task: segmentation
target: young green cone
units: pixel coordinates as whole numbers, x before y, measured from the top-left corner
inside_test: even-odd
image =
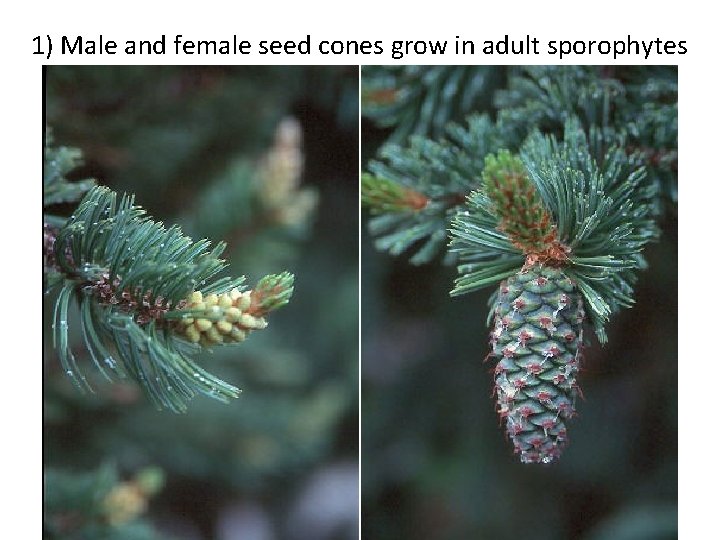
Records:
[[[523,463],[548,463],[559,457],[567,440],[565,422],[575,414],[575,400],[580,390],[576,383],[582,344],[582,324],[585,316],[581,296],[574,283],[559,268],[534,266],[521,271],[501,284],[495,309],[494,329],[491,334],[492,356],[499,359],[495,369],[495,387],[499,414]]]

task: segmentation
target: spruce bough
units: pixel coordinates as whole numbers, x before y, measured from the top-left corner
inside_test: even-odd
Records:
[[[658,238],[659,180],[647,175],[642,154],[628,151],[625,137],[615,132],[591,127],[587,132],[579,118],[571,116],[565,123],[562,137],[534,132],[514,151],[501,147],[506,129],[484,117],[471,117],[467,128],[452,127],[449,138],[436,143],[414,139],[408,149],[393,147],[386,151],[387,164],[371,163],[373,173],[363,181],[363,201],[377,215],[373,220],[391,220],[395,229],[377,241],[382,250],[390,238],[394,241],[392,253],[407,251],[422,239],[421,251],[433,240],[448,238],[446,260],[457,262],[459,275],[451,292],[454,297],[492,285],[499,286],[491,301],[490,357],[494,361],[496,409],[522,463],[550,463],[560,456],[568,441],[567,423],[576,413],[583,344],[587,339],[584,327],[589,327],[601,343],[608,341],[605,326],[613,313],[633,304],[633,287],[639,270],[646,266],[642,253],[646,244]],[[442,211],[450,214],[441,237],[437,208],[444,203]],[[417,178],[407,174],[423,162],[429,165]],[[435,235],[424,238],[413,230]],[[409,203],[425,198],[423,206]],[[474,187],[462,194],[462,185]]]
[[[69,327],[77,324],[85,348],[98,372],[107,379],[129,378],[137,382],[157,408],[183,412],[191,398],[199,393],[224,402],[239,395],[238,389],[208,372],[191,358],[202,349],[241,343],[250,333],[267,327],[266,315],[287,303],[293,292],[294,276],[288,272],[265,276],[250,290],[245,284],[245,278],[217,277],[228,265],[220,256],[225,248],[224,242],[214,246],[207,240],[193,241],[176,226],[166,228],[163,224],[152,220],[130,195],[119,196],[111,190],[86,181],[79,186],[65,180],[65,174],[77,165],[79,156],[65,148],[54,149],[48,145],[46,151],[45,206],[70,201],[86,192],[73,214],[67,219],[46,213],[44,229],[44,266],[47,290],[57,290],[53,313],[53,343],[64,371],[79,390],[93,391],[70,346]],[[70,320],[70,305],[74,301],[80,310],[77,320]],[[58,159],[68,155],[74,159]]]
[[[450,230],[450,247],[463,261],[453,294],[462,294],[498,278],[487,271],[506,262],[514,251],[524,259],[520,268],[508,268],[496,296],[490,355],[496,359],[494,389],[497,396],[497,411],[523,463],[548,463],[559,457],[568,440],[566,421],[575,416],[586,309],[597,338],[604,343],[607,339],[604,326],[613,312],[632,303],[632,284],[637,270],[645,264],[640,252],[646,243],[656,238],[658,232],[652,217],[655,187],[647,182],[644,171],[616,147],[609,147],[603,167],[589,154],[590,145],[578,123],[569,120],[563,142],[537,134],[529,138],[517,157],[505,150],[486,157],[482,188],[467,198],[470,210],[455,217]],[[602,137],[594,131],[590,137]]]

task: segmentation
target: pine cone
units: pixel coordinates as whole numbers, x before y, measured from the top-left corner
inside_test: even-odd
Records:
[[[234,343],[244,341],[248,333],[254,330],[266,328],[267,323],[263,317],[255,315],[249,311],[253,302],[250,291],[240,293],[236,288],[231,291],[220,295],[214,294],[209,294],[204,297],[200,291],[192,292],[188,297],[183,311],[194,313],[194,317],[184,317],[177,322],[175,328],[177,332],[190,341],[208,347],[221,343]]]
[[[491,336],[492,351],[489,355],[500,359],[495,368],[495,385],[499,415],[505,422],[507,431],[523,463],[548,463],[559,456],[567,440],[565,421],[575,415],[575,399],[580,391],[576,381],[582,344],[582,324],[585,317],[581,295],[575,285],[560,269],[549,267],[532,267],[522,271],[501,284],[495,311],[495,326]]]

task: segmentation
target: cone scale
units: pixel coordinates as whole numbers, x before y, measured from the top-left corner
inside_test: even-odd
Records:
[[[580,391],[576,381],[582,345],[582,324],[585,316],[581,296],[576,286],[559,268],[534,266],[525,269],[501,284],[495,309],[494,327],[490,339],[492,350],[489,356],[497,359],[495,370],[495,392],[497,396],[497,410],[515,449],[523,463],[549,463],[558,458],[567,442],[566,421],[575,416],[575,400]]]

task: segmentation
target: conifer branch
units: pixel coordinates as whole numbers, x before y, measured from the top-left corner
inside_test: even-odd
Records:
[[[47,127],[44,155],[43,207],[47,207],[54,204],[74,202],[80,199],[96,182],[92,179],[71,182],[67,180],[66,175],[82,164],[82,154],[79,149],[53,146],[53,138],[51,129]],[[44,220],[52,225],[61,225],[63,220],[55,216],[47,216]]]
[[[414,242],[425,241],[424,250],[435,237],[434,253],[442,252],[443,226],[449,229],[448,259],[457,259],[459,276],[450,295],[455,296],[499,284],[489,298],[490,356],[497,359],[494,369],[496,409],[522,463],[549,463],[558,458],[567,443],[566,424],[575,414],[586,321],[601,343],[608,341],[605,326],[613,314],[632,305],[638,271],[647,266],[642,254],[646,245],[660,236],[655,220],[676,196],[677,156],[677,76],[675,68],[623,68],[534,66],[525,68],[492,68],[507,74],[507,87],[495,93],[494,118],[471,116],[468,130],[454,125],[436,126],[432,132],[445,138],[411,140],[408,148],[383,147],[386,164],[370,163],[371,176],[363,182],[363,199],[371,211],[370,232],[379,233],[377,247],[399,253],[408,250]],[[392,70],[377,69],[368,86],[368,96],[379,99],[371,114],[381,126],[397,126],[393,137],[402,137],[420,119],[442,115],[445,105],[432,100],[405,99],[398,84],[371,86],[384,79],[393,82]],[[420,96],[427,90],[421,77],[434,71],[432,67],[415,67],[412,96]],[[423,194],[428,203],[414,209],[410,193]],[[437,200],[453,201],[437,213]],[[430,94],[443,85],[430,85]]]
[[[614,142],[622,140],[627,154],[640,152],[650,180],[660,186],[656,196],[657,213],[669,203],[677,203],[677,70],[674,66],[622,67],[607,69],[595,66],[528,66],[512,70],[507,89],[496,92],[497,118],[507,140],[519,144],[534,128],[561,138],[566,120],[576,117],[588,134],[591,129],[603,131],[605,145],[591,149],[591,155],[600,163],[606,149]]]
[[[445,138],[435,141],[414,137],[407,149],[389,144],[380,151],[386,162],[371,162],[362,184],[364,204],[376,215],[369,222],[370,232],[378,236],[376,246],[393,254],[419,249],[410,262],[423,264],[445,249],[445,229],[449,227],[452,237],[446,260],[458,257],[460,275],[451,294],[464,294],[504,279],[528,263],[555,264],[568,262],[568,269],[585,295],[591,321],[601,342],[606,340],[604,326],[613,312],[632,304],[632,287],[636,279],[635,271],[645,265],[641,252],[645,244],[659,236],[653,217],[658,214],[659,181],[647,175],[642,152],[628,152],[628,136],[610,126],[608,103],[620,93],[615,81],[595,81],[587,69],[557,71],[537,68],[530,79],[513,78],[515,86],[500,101],[512,99],[525,105],[513,108],[509,102],[495,124],[485,116],[470,117],[467,129],[450,124]],[[527,190],[524,181],[530,182],[532,195],[518,192],[518,198],[501,202],[503,188],[483,170],[496,168],[508,183],[511,176],[520,182],[513,190]],[[548,126],[548,122],[561,123],[560,137],[533,134],[519,147],[516,142],[531,123]],[[506,153],[484,159],[506,144],[521,151],[522,163]],[[585,121],[569,114],[578,107],[584,111]],[[583,88],[580,97],[569,91],[575,83]],[[583,123],[600,122],[600,126],[585,131]],[[409,203],[426,197],[423,207]],[[516,168],[509,177],[503,167]]]
[[[413,137],[407,149],[390,143],[381,150],[382,161],[371,161],[368,166],[370,173],[363,176],[362,186],[362,202],[376,217],[371,218],[368,225],[371,233],[377,236],[376,247],[395,255],[412,251],[410,262],[414,264],[425,264],[444,251],[447,237],[447,228],[458,207],[464,204],[466,196],[479,185],[485,154],[497,150],[498,141],[493,124],[487,116],[471,116],[466,127],[454,126],[448,130],[447,138],[436,142],[420,137]]]
[[[362,114],[374,119],[380,126],[392,128],[391,142],[400,143],[413,136],[435,137],[444,135],[448,123],[461,120],[467,113],[478,109],[483,100],[488,100],[497,82],[497,72],[490,66],[364,66],[363,72]]]
[[[361,180],[361,197],[363,205],[369,208],[370,212],[374,214],[409,211],[418,211],[424,209],[430,201],[428,197],[421,193],[409,188],[404,187],[393,181],[363,173]]]
[[[561,253],[553,262],[540,257],[533,242],[518,241],[518,230],[526,226],[522,220],[523,212],[503,215],[503,208],[498,209],[497,189],[492,188],[474,192],[468,200],[469,212],[459,213],[452,224],[450,250],[458,254],[460,276],[451,295],[463,294],[503,279],[521,269],[522,263],[513,269],[510,262],[524,259],[525,264],[557,264],[564,266],[566,274],[577,283],[589,308],[590,319],[600,342],[606,342],[604,327],[611,314],[632,304],[632,290],[637,270],[645,265],[641,249],[660,234],[652,216],[657,186],[649,181],[638,157],[628,157],[621,147],[610,147],[601,166],[590,155],[589,148],[604,135],[593,129],[587,139],[577,119],[566,122],[564,142],[558,142],[554,137],[537,134],[529,138],[521,153],[524,168],[544,207],[533,211],[540,217],[536,224],[542,224],[545,208],[553,217],[553,225],[541,232],[549,246],[563,246]],[[488,158],[489,163],[510,161],[508,154],[500,153],[498,158]],[[489,174],[518,174],[517,170],[500,169]],[[515,181],[514,186],[527,196],[527,187]],[[518,221],[512,227],[506,223],[514,217]]]
[[[462,120],[463,116],[477,110],[493,111],[498,135],[502,140],[501,147],[516,152],[533,129],[562,138],[566,119],[577,117],[587,133],[591,127],[604,131],[607,143],[614,136],[624,139],[627,153],[641,152],[649,178],[660,185],[656,202],[658,210],[677,201],[677,69],[673,66],[615,67],[589,66],[523,66],[509,68],[486,66],[372,66],[363,69],[363,113],[381,126],[395,128],[389,142],[400,143],[415,133],[435,139],[445,136],[450,123]],[[591,148],[591,156],[601,161],[606,147]]]
[[[106,187],[96,187],[89,192],[52,242],[52,251],[56,272],[64,275],[54,308],[53,341],[64,370],[80,390],[92,390],[69,345],[69,304],[75,299],[80,309],[79,324],[85,346],[96,368],[106,379],[130,377],[140,385],[157,407],[180,412],[186,410],[186,402],[198,393],[223,401],[238,395],[238,389],[212,375],[189,357],[199,351],[197,343],[206,346],[243,341],[249,332],[267,326],[251,313],[245,315],[239,312],[237,318],[226,321],[210,301],[202,305],[202,315],[215,316],[208,327],[197,309],[189,313],[186,308],[195,295],[215,297],[219,294],[248,297],[248,306],[253,295],[258,298],[256,311],[259,316],[286,303],[292,293],[292,275],[266,276],[255,290],[243,293],[245,278],[216,277],[228,265],[219,257],[225,246],[221,243],[213,247],[207,240],[193,242],[176,226],[168,229],[146,217],[144,209],[135,205],[132,195],[119,197]],[[186,319],[188,313],[196,317],[197,340],[187,326],[178,327],[177,318]],[[235,339],[218,339],[214,324],[234,332]]]

